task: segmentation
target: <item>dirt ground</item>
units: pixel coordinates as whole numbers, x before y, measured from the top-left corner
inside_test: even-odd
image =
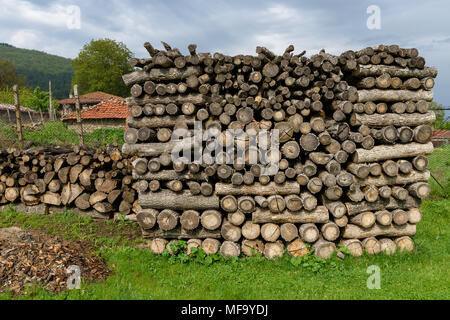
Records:
[[[16,227],[0,229],[0,293],[10,290],[15,296],[23,292],[26,287],[36,285],[42,286],[52,292],[58,292],[67,289],[68,280],[74,273],[68,272],[69,266],[77,266],[81,272],[81,278],[86,281],[104,281],[110,272],[103,259],[93,254],[93,249],[88,242],[80,241],[67,241],[51,235],[33,231],[25,231]]]

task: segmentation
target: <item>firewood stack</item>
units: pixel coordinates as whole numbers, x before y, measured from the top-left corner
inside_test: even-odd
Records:
[[[92,217],[96,219],[109,219],[114,214],[120,213],[127,216],[139,211],[136,188],[132,179],[132,164],[133,158],[124,157],[116,145],[111,145],[106,151],[75,147],[71,150],[56,148],[36,148],[28,150],[18,150],[13,148],[0,151],[0,205],[4,205],[21,202],[25,211],[40,213],[62,211],[65,207],[79,215]]]
[[[306,255],[310,244],[317,256],[329,259],[341,243],[356,257],[366,250],[370,253],[389,252],[398,246],[405,250],[414,246],[409,236],[415,235],[415,224],[420,221],[419,200],[429,195],[426,155],[433,151],[429,124],[434,121],[434,114],[427,111],[437,70],[424,67],[425,62],[414,49],[404,50],[396,46],[369,48],[358,52],[348,51],[338,57],[323,51],[308,58],[305,53],[295,54],[293,46],[289,46],[281,57],[266,48],[257,47],[255,56],[197,53],[197,45],[190,45],[188,57],[163,42],[164,51],[145,43],[151,58],[131,60],[131,65],[142,69],[123,76],[124,83],[130,87],[132,96],[127,101],[131,110],[122,153],[140,157],[133,162],[133,178],[138,182],[140,211],[137,218],[145,237],[151,239],[151,250],[160,254],[178,239],[188,240],[188,248],[201,246],[209,255],[220,251],[224,256],[253,255],[259,252],[270,258],[282,255],[286,250],[293,256]],[[201,158],[173,158],[171,153],[180,148],[181,135],[178,129],[183,129],[192,139],[183,139],[182,147],[193,149],[199,144],[202,148]],[[245,146],[244,161],[240,162],[236,153],[225,152],[233,143]],[[275,128],[279,133],[279,146],[271,145],[271,141],[258,134],[267,130],[272,137]],[[267,170],[276,160],[279,170],[272,174]],[[216,134],[198,135],[198,120],[202,129]],[[234,137],[229,130],[245,132],[248,136]],[[257,148],[251,145],[252,137],[257,137]]]

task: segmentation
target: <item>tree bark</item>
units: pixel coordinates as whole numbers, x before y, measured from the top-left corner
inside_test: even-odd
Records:
[[[157,193],[153,193],[141,194],[139,199],[140,205],[144,208],[161,209],[184,210],[200,210],[219,209],[219,198],[216,196],[207,197],[199,196],[192,196],[189,191],[185,191],[181,193],[174,193],[170,191],[162,191]]]
[[[393,159],[405,158],[431,154],[434,150],[434,147],[432,143],[424,144],[411,143],[411,144],[389,146],[385,145],[377,146],[372,149],[373,150],[357,149],[353,158],[353,162],[357,163],[376,162]]]

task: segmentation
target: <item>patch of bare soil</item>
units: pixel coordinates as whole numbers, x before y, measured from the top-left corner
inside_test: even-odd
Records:
[[[93,254],[92,246],[87,242],[63,240],[59,238],[42,233],[25,231],[17,227],[0,229],[0,293],[10,291],[15,295],[22,293],[27,286],[38,285],[52,292],[57,293],[67,289],[68,278],[74,273],[68,273],[69,266],[75,266],[79,267],[83,281],[104,281],[110,272],[103,259]]]

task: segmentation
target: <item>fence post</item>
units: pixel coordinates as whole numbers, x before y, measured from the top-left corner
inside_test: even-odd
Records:
[[[39,108],[41,120],[42,124],[44,124],[44,119],[42,111],[42,108]]]
[[[14,96],[16,111],[16,121],[18,137],[20,143],[23,142],[22,124],[21,120],[20,107],[19,93],[19,89],[18,85],[14,85],[13,88]]]
[[[79,136],[79,140],[80,146],[84,145],[84,141],[82,124],[81,109],[78,91],[78,86],[76,85],[74,85],[74,89],[75,103],[77,115],[78,132]]]
[[[51,121],[54,121],[53,107],[52,94],[52,83],[50,79],[49,84],[49,117]]]

